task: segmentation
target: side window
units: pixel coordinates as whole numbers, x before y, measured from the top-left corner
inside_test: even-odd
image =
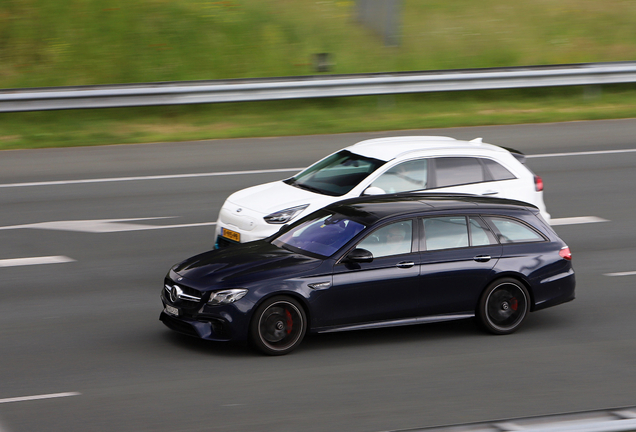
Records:
[[[426,250],[430,251],[435,250],[465,247],[469,245],[468,229],[466,217],[462,216],[454,216],[450,217],[437,217],[424,219],[424,230]]]
[[[393,167],[376,179],[371,185],[373,187],[378,187],[388,193],[394,193],[421,190],[427,187],[427,159],[418,159],[404,162]]]
[[[436,187],[445,187],[466,184],[481,182],[485,181],[484,171],[482,166],[477,158],[467,157],[441,157],[435,159]]]
[[[487,220],[498,232],[498,238],[501,243],[509,243],[532,242],[544,241],[544,238],[533,229],[522,223],[522,222],[507,218],[488,217]]]
[[[492,177],[492,180],[496,181],[514,179],[516,178],[510,171],[494,160],[488,159],[483,158],[482,161],[486,166]]]
[[[486,245],[497,244],[497,242],[492,232],[488,228],[485,224],[480,218],[471,217],[469,218],[470,224],[470,234],[471,246],[482,246]]]
[[[374,231],[358,244],[357,247],[369,250],[375,258],[411,253],[412,248],[413,228],[412,220],[408,220],[389,224]]]

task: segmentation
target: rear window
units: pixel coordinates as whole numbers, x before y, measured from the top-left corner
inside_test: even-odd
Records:
[[[487,217],[486,219],[496,231],[500,243],[509,243],[536,242],[543,241],[546,239],[532,228],[519,221],[507,218],[491,217]]]
[[[506,168],[497,162],[490,159],[482,159],[482,160],[486,166],[492,177],[492,180],[498,181],[503,180],[515,179],[516,177]]]

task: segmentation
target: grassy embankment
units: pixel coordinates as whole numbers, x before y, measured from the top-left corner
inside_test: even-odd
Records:
[[[0,3],[0,88],[12,88],[138,82],[304,75],[313,74],[312,54],[328,51],[335,62],[331,73],[381,72],[631,60],[636,57],[635,2],[621,0],[521,0],[513,4],[506,0],[404,1],[403,38],[399,47],[383,47],[381,39],[354,22],[354,1],[266,0],[140,0],[136,2],[92,0],[10,0]],[[207,105],[0,114],[0,149],[184,140],[249,136],[267,136],[476,125],[636,117],[635,86],[608,86],[601,89],[537,89],[407,95]]]

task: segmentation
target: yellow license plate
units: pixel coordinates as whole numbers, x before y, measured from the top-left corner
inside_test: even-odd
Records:
[[[236,242],[240,242],[240,233],[230,230],[226,228],[222,228],[222,237],[223,237]]]

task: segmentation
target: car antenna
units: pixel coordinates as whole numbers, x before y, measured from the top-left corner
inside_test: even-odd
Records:
[[[469,141],[470,143],[477,144],[482,144],[483,142],[483,138],[479,137]]]

